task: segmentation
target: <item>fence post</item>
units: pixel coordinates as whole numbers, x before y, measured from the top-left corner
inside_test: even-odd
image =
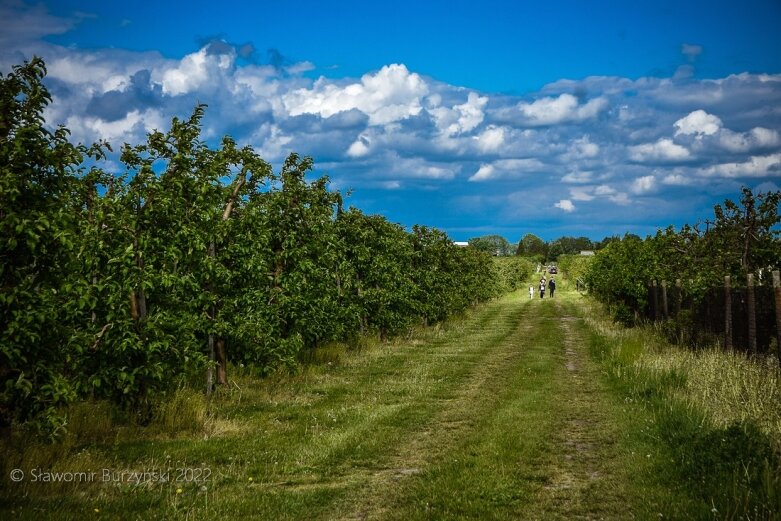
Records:
[[[781,277],[780,272],[777,270],[772,272],[774,293],[776,324],[776,336],[777,340],[776,355],[780,365],[781,363]]]
[[[653,320],[658,322],[659,318],[659,304],[658,300],[657,281],[653,279],[652,284],[652,288],[653,310]]]
[[[754,288],[754,275],[750,272],[747,276],[747,297],[748,331],[749,350],[752,356],[757,354],[756,333],[755,299]]]
[[[661,284],[662,292],[662,305],[663,317],[666,321],[669,317],[668,302],[667,287],[667,283],[664,279]]]
[[[681,279],[676,279],[675,283],[676,289],[676,294],[675,313],[677,317],[680,313],[682,301],[682,292]]]
[[[725,313],[725,347],[727,350],[731,350],[733,346],[732,339],[732,323],[731,288],[731,279],[729,275],[724,277],[724,297],[725,305],[724,303]]]

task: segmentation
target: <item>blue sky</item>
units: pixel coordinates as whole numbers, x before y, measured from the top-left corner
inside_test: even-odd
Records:
[[[277,167],[291,150],[311,157],[339,190],[352,189],[351,204],[405,225],[424,224],[444,229],[455,241],[495,232],[514,242],[527,231],[549,239],[567,234],[597,238],[629,231],[643,235],[662,227],[711,217],[713,204],[737,196],[741,184],[762,190],[777,190],[781,177],[781,1],[463,2],[258,2],[252,7],[236,2],[61,2],[0,1],[0,71],[37,53],[46,59],[54,102],[47,115],[50,122],[68,124],[76,139],[140,142],[148,130],[165,127],[172,116],[187,116],[196,102],[210,104],[204,123],[206,136],[214,140],[227,133],[252,146]]]

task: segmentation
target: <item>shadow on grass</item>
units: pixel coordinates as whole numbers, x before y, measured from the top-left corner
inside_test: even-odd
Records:
[[[651,371],[633,363],[643,350],[638,341],[631,338],[610,340],[594,332],[590,339],[591,355],[603,364],[612,386],[629,402],[638,404],[653,413],[654,421],[641,436],[654,440],[666,457],[660,459],[655,468],[655,478],[672,486],[684,485],[701,503],[696,516],[700,518],[737,520],[742,519],[781,519],[781,454],[774,446],[771,439],[750,421],[735,422],[725,427],[715,426],[704,413],[674,398],[675,391],[686,385],[686,374],[675,370]]]

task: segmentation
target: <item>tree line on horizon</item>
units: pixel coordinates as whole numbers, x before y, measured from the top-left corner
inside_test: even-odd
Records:
[[[476,237],[468,240],[470,245],[480,250],[495,256],[522,256],[543,263],[556,261],[562,255],[569,255],[578,254],[582,251],[595,251],[603,248],[612,242],[622,239],[618,236],[610,236],[598,241],[594,241],[587,237],[564,236],[547,242],[533,233],[527,233],[514,245],[501,235],[494,234]]]

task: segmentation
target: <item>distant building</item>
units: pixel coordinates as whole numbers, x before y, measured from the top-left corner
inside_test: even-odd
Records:
[[[464,247],[470,246],[468,242],[460,241],[454,241],[455,246]]]
[[[585,256],[592,256],[596,253],[592,250],[581,250],[580,253],[580,255]]]

